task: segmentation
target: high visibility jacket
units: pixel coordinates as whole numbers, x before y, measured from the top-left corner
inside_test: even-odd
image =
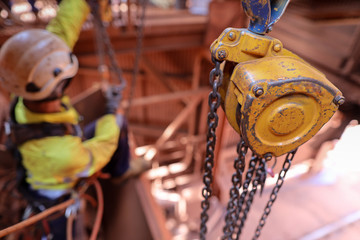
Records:
[[[97,121],[94,138],[82,142],[80,136],[65,135],[67,136],[51,136],[27,141],[19,146],[18,149],[21,154],[22,159],[22,163],[26,170],[27,174],[26,181],[30,184],[33,189],[63,190],[72,188],[79,177],[85,177],[91,175],[106,165],[110,160],[117,147],[120,131],[119,127],[116,122],[116,117],[111,114],[107,114]],[[47,26],[47,30],[57,35],[65,41],[72,50],[78,38],[81,28],[90,10],[85,0],[63,0],[60,5],[57,15]],[[14,109],[14,117],[16,122],[20,124],[39,123],[45,122],[50,123],[64,123],[77,124],[79,116],[75,109],[71,106],[68,96],[62,99],[64,107],[61,112],[43,114],[31,112],[23,103],[20,97]]]
[[[33,189],[45,189],[62,190],[72,188],[80,177],[86,177],[91,175],[105,166],[109,161],[117,147],[120,131],[113,114],[107,114],[100,118],[97,122],[95,130],[95,136],[89,140],[83,141],[80,136],[73,136],[71,135],[46,137],[27,141],[18,147],[22,157],[22,163],[27,172],[26,181],[30,184]],[[64,123],[77,124],[79,116],[75,109],[70,105],[68,97],[63,97],[62,102],[64,107],[61,112],[43,114],[31,112],[23,103],[23,101],[20,97],[15,107],[14,112],[16,122],[20,124],[25,124],[46,122],[51,123]]]
[[[51,20],[45,29],[55,34],[59,37],[64,40],[67,45],[72,49],[77,41],[83,24],[87,17],[90,11],[89,7],[85,0],[63,0],[60,4],[56,17]]]

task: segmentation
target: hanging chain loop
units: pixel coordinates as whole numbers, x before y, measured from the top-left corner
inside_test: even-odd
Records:
[[[245,166],[245,159],[248,148],[242,139],[237,145],[237,149],[238,157],[235,159],[234,164],[235,172],[232,176],[232,181],[233,185],[230,190],[230,198],[227,207],[227,212],[225,218],[226,225],[223,229],[224,237],[223,235],[222,240],[231,239],[232,233],[234,232],[235,226],[239,216],[236,212],[237,205],[240,195],[239,191],[242,185],[242,181],[243,173]]]
[[[241,221],[239,226],[238,229],[237,236],[240,236],[241,233],[246,221],[249,212],[253,202],[254,197],[257,191],[259,184],[261,184],[262,177],[265,167],[264,169],[265,160],[262,158],[257,157],[259,156],[254,156],[254,158],[255,164],[252,164],[254,169],[256,168],[255,172],[255,176],[252,182],[252,188],[251,190],[246,197],[246,201],[244,198],[245,205],[244,208],[241,213],[242,213]],[[239,237],[235,238],[238,239],[238,238]]]
[[[269,201],[268,201],[263,213],[263,214],[256,229],[254,236],[251,240],[257,240],[261,233],[261,231],[266,222],[266,220],[271,211],[271,208],[277,198],[277,195],[284,182],[284,181],[286,174],[290,167],[293,159],[297,150],[297,149],[293,151],[288,153],[284,162],[283,165],[282,169],[279,174],[278,177],[277,181],[270,195]]]
[[[244,219],[240,217],[241,210],[246,196],[247,195],[250,184],[256,169],[257,157],[258,156],[253,155],[250,160],[248,165],[248,169],[245,176],[245,180],[242,187],[242,191],[239,198],[237,202],[236,211],[235,215],[236,215],[237,220],[236,218],[235,226],[232,233],[232,238],[229,239],[237,239],[240,234],[239,232],[240,230],[240,225],[241,227],[244,223]],[[237,236],[233,236],[236,232]]]
[[[141,7],[140,20],[140,24],[137,25],[137,39],[135,55],[134,66],[132,77],[128,100],[128,105],[125,114],[125,118],[128,118],[130,111],[131,105],[135,94],[135,90],[137,85],[138,76],[140,69],[140,62],[142,54],[143,48],[144,29],[145,15],[149,0],[142,0],[141,3],[142,9]]]
[[[207,121],[208,127],[207,137],[206,154],[204,165],[204,171],[203,181],[205,186],[202,191],[202,195],[204,199],[201,203],[202,213],[201,211],[200,239],[204,240],[206,236],[207,230],[206,224],[209,218],[208,214],[207,212],[210,206],[209,200],[212,195],[211,185],[213,181],[212,170],[214,166],[214,154],[216,139],[216,130],[218,123],[218,119],[217,110],[220,105],[221,99],[218,89],[222,84],[223,78],[223,73],[220,67],[220,62],[214,59],[213,60],[215,67],[210,73],[210,78],[209,76],[210,83],[213,88],[209,95],[209,104],[210,110]]]
[[[223,234],[222,240],[228,240],[239,239],[246,221],[249,212],[252,206],[254,197],[259,187],[260,187],[260,196],[264,187],[267,173],[267,163],[265,157],[260,157],[253,153],[253,155],[249,163],[248,169],[245,176],[245,179],[242,186],[242,176],[244,171],[245,161],[245,157],[249,147],[245,145],[244,141],[239,141],[237,148],[238,157],[235,159],[234,166],[236,171],[232,176],[232,181],[233,185],[230,190],[230,198],[227,207],[227,212],[225,218],[225,225],[223,229],[224,236]],[[264,210],[264,212],[257,227],[255,234],[252,240],[257,240],[259,236],[274,203],[277,197],[278,192],[283,184],[286,174],[290,167],[296,152],[295,150],[287,154],[287,155],[281,171],[280,171],[278,179]],[[251,190],[249,190],[250,184],[251,182]]]
[[[100,64],[102,64],[103,65],[99,67],[104,67],[104,58],[103,60],[104,53],[104,49],[101,45],[105,46],[112,70],[115,72],[115,75],[119,82],[118,90],[119,90],[120,94],[126,86],[126,80],[124,79],[122,70],[120,68],[116,58],[116,55],[111,43],[110,38],[104,25],[101,18],[99,10],[99,4],[97,0],[92,0],[88,2],[91,8],[91,11],[94,17],[94,25],[96,29],[96,34],[101,36],[97,36],[96,41],[97,39],[97,44]]]

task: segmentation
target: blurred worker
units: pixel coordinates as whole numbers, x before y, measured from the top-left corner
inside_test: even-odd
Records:
[[[88,4],[85,0],[62,0],[57,16],[50,22],[45,30],[38,29],[26,30],[15,35],[5,42],[0,51],[0,71],[1,83],[5,89],[16,95],[10,109],[11,121],[10,120],[11,131],[10,138],[14,153],[20,163],[19,179],[21,183],[20,187],[30,201],[48,207],[69,198],[73,188],[81,177],[89,177],[107,165],[113,177],[127,176],[141,172],[147,166],[134,168],[129,165],[129,152],[126,131],[121,134],[119,125],[124,125],[125,121],[115,115],[121,98],[115,88],[109,88],[106,94],[107,103],[104,116],[99,119],[86,130],[86,135],[90,138],[82,142],[82,134],[78,124],[79,116],[75,109],[71,106],[69,97],[64,96],[64,91],[78,70],[78,60],[71,52],[78,38],[82,25],[90,11]],[[66,239],[66,220],[64,216],[53,221],[49,221],[50,231],[54,239]]]

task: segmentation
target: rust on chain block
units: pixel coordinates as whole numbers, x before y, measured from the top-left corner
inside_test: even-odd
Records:
[[[295,149],[316,134],[321,128],[333,115],[338,108],[344,101],[342,94],[323,74],[298,56],[283,47],[282,42],[269,36],[256,34],[246,29],[227,28],[213,43],[210,48],[213,57],[218,60],[223,61],[222,68],[224,72],[223,86],[219,89],[222,100],[222,106],[229,122],[234,129],[241,134],[247,145],[259,156],[263,156],[268,153],[274,156],[279,156]]]

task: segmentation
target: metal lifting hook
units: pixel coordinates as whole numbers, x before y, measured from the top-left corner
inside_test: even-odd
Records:
[[[248,29],[252,32],[263,35],[268,32],[272,31],[272,26],[278,21],[283,14],[287,6],[288,6],[289,0],[242,0],[242,5],[245,12],[250,18],[250,23]]]

